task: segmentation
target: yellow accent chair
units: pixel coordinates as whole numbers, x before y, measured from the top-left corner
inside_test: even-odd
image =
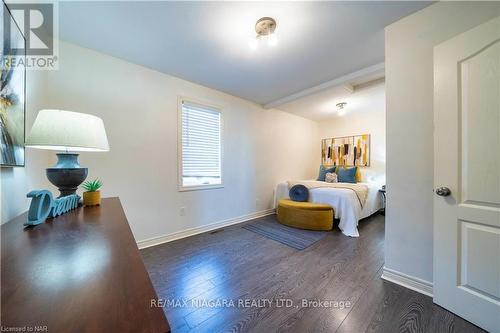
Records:
[[[277,218],[280,223],[289,226],[302,229],[313,230],[331,230],[333,227],[334,210],[330,205],[307,202],[298,202],[287,199],[282,199],[278,201]]]

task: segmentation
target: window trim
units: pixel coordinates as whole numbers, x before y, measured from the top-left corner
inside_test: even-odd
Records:
[[[177,137],[178,173],[178,192],[224,188],[224,113],[221,107],[210,102],[197,100],[197,99],[180,96],[178,96],[177,115],[177,126],[178,130]],[[183,165],[182,142],[182,108],[183,102],[198,105],[201,107],[207,107],[220,113],[220,157],[221,183],[219,184],[196,185],[192,186],[183,186]]]

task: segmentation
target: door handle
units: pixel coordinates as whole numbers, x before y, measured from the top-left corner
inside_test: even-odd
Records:
[[[445,197],[450,195],[451,194],[451,190],[447,187],[438,187],[435,191],[435,192],[437,195]]]

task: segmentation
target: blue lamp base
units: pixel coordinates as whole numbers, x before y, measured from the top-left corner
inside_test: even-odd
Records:
[[[71,153],[57,153],[58,161],[54,167],[46,169],[46,174],[49,181],[59,189],[61,198],[68,195],[75,194],[78,187],[86,178],[88,174],[88,169],[80,166],[78,162],[78,158],[79,154]]]

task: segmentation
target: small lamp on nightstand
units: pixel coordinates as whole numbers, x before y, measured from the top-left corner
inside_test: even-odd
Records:
[[[64,152],[57,153],[58,161],[54,167],[45,169],[48,180],[59,189],[61,197],[75,193],[78,187],[85,179],[88,173],[88,169],[80,166],[78,162],[78,152],[102,152],[109,151],[109,146],[103,122],[99,117],[87,114],[61,110],[41,110],[38,114],[26,142],[25,146],[39,149],[60,150]]]

